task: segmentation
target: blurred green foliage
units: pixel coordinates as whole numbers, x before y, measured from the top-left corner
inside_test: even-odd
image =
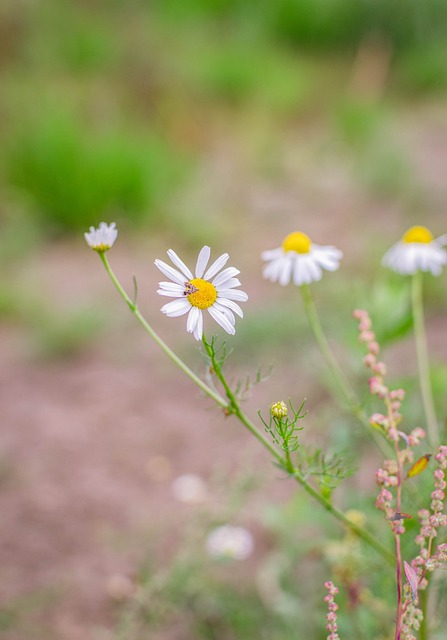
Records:
[[[180,163],[162,137],[149,131],[139,135],[115,125],[110,131],[89,131],[88,125],[78,117],[51,108],[28,123],[23,123],[20,130],[5,150],[8,179],[13,186],[24,191],[32,200],[41,224],[47,233],[60,232],[66,230],[86,230],[92,224],[96,225],[103,217],[108,215],[122,220],[124,216],[131,216],[134,223],[153,221],[160,217],[161,202],[179,177]]]
[[[380,108],[353,100],[340,109],[329,78],[341,61],[348,73],[359,48],[371,39],[389,48],[392,54],[391,87],[416,93],[447,88],[447,4],[442,0],[302,0],[261,0],[255,4],[244,0],[179,0],[147,2],[46,0],[38,3],[4,1],[0,9],[0,103],[2,143],[0,154],[1,219],[12,195],[47,234],[77,231],[106,218],[135,224],[175,223],[175,214],[166,215],[179,193],[190,170],[205,160],[208,141],[223,105],[232,109],[231,126],[238,123],[236,111],[245,110],[242,120],[256,121],[258,111],[268,113],[272,136],[286,123],[309,111],[338,112],[338,125],[351,144],[374,139],[382,132]],[[391,196],[404,190],[411,180],[399,155],[381,149],[364,168],[365,182],[380,193]]]
[[[447,25],[447,8],[443,0],[431,0],[421,3],[417,0],[377,0],[373,2],[368,0],[303,0],[299,3],[294,0],[260,1],[254,4],[245,0],[187,0],[172,0],[168,3],[159,0],[156,4],[158,11],[170,19],[179,22],[201,18],[221,21],[223,27],[242,29],[251,32],[256,31],[265,37],[291,43],[297,46],[308,45],[320,48],[348,47],[358,45],[367,35],[376,34],[391,41],[397,50],[438,39],[444,39]]]

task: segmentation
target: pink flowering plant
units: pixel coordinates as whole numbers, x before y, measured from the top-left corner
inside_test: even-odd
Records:
[[[305,438],[305,400],[296,405],[272,398],[267,409],[257,411],[260,422],[251,418],[243,408],[243,400],[253,385],[265,380],[259,371],[253,379],[233,382],[226,375],[227,345],[209,331],[209,322],[231,337],[242,320],[249,296],[240,288],[239,269],[227,266],[230,254],[224,253],[211,261],[211,249],[207,245],[199,251],[195,266],[191,268],[171,249],[167,252],[171,265],[156,258],[155,265],[167,280],[159,283],[158,295],[171,299],[161,307],[161,312],[170,318],[186,317],[186,330],[201,346],[205,361],[204,376],[197,375],[154,330],[138,308],[136,284],[133,297],[129,296],[113,272],[106,255],[117,239],[116,226],[102,223],[97,231],[92,227],[85,237],[90,247],[97,252],[114,285],[141,326],[180,370],[228,416],[233,416],[266,450],[281,473],[293,480],[309,498],[343,527],[345,538],[326,544],[326,558],[341,589],[342,604],[355,611],[360,606],[378,610],[379,597],[368,590],[368,574],[365,550],[369,549],[375,555],[385,579],[393,579],[394,614],[384,608],[388,635],[396,640],[427,640],[436,627],[439,613],[431,587],[435,570],[445,567],[447,558],[445,499],[447,450],[436,414],[431,385],[422,300],[422,278],[424,271],[438,277],[447,261],[446,235],[435,240],[426,227],[412,227],[384,257],[384,264],[402,276],[411,278],[411,306],[418,365],[419,384],[425,418],[423,424],[410,426],[404,411],[405,389],[388,382],[387,366],[381,357],[381,348],[368,312],[362,309],[354,311],[362,347],[366,352],[362,361],[368,372],[369,401],[362,400],[332,350],[318,315],[310,287],[327,273],[339,269],[343,254],[337,247],[317,245],[303,232],[294,232],[288,235],[280,246],[264,252],[264,277],[271,282],[299,288],[305,313],[328,370],[334,381],[334,395],[362,428],[383,461],[374,473],[378,492],[368,500],[382,516],[372,527],[362,511],[342,507],[334,498],[334,491],[354,470],[342,455],[311,448]],[[333,581],[326,581],[326,640],[339,640],[338,605],[334,598],[339,592]],[[375,481],[371,473],[371,489]],[[359,631],[352,638],[360,639]]]

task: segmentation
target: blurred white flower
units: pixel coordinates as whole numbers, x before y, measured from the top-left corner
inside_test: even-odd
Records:
[[[84,233],[84,236],[88,245],[94,250],[101,252],[109,250],[113,245],[117,237],[118,233],[114,222],[109,225],[102,221],[97,229],[91,225],[89,232]]]
[[[254,548],[253,536],[246,528],[229,525],[223,525],[211,531],[206,540],[206,548],[209,555],[216,558],[227,558],[239,560],[243,560],[250,556]]]
[[[203,335],[203,310],[207,309],[209,313],[218,324],[229,334],[234,335],[235,331],[235,314],[243,318],[243,313],[237,302],[245,302],[248,298],[247,293],[234,289],[240,285],[240,281],[236,277],[240,272],[235,267],[229,267],[218,273],[226,263],[229,257],[227,253],[222,255],[207,269],[210,256],[210,250],[209,246],[204,246],[198,256],[194,275],[172,249],[167,252],[176,269],[158,259],[154,263],[160,271],[172,281],[170,282],[160,282],[157,293],[163,296],[177,298],[161,307],[161,311],[169,317],[175,317],[188,314],[186,330],[194,335],[197,340],[201,340]]]
[[[404,235],[401,240],[391,247],[382,259],[382,264],[387,267],[403,275],[414,275],[417,271],[430,272],[436,276],[440,275],[442,268],[447,262],[447,251],[443,248],[447,243],[447,234],[435,239],[430,231],[425,226],[412,226]]]
[[[204,502],[207,498],[207,488],[203,479],[196,475],[192,474],[184,474],[176,478],[171,485],[171,489],[174,496],[178,501],[189,504],[198,504]]]
[[[279,282],[283,287],[291,282],[298,286],[320,280],[324,269],[331,271],[337,270],[343,255],[341,251],[333,246],[322,246],[314,244],[308,236],[301,232],[293,232],[284,239],[281,247],[263,252],[262,259],[267,263],[263,268],[263,276],[273,282]]]

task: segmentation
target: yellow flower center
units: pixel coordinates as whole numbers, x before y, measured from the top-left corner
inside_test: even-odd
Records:
[[[293,232],[287,236],[284,240],[282,245],[284,252],[293,251],[300,254],[309,253],[311,248],[312,243],[309,237],[305,234],[301,232]]]
[[[217,298],[217,291],[213,284],[200,278],[197,278],[185,283],[185,294],[192,306],[198,307],[200,309],[206,309],[214,304]]]
[[[413,226],[405,233],[402,239],[404,243],[428,243],[432,242],[433,238],[432,234],[426,227],[422,226]]]

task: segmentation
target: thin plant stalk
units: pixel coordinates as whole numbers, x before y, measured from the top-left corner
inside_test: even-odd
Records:
[[[423,403],[427,426],[428,435],[430,443],[433,447],[437,447],[439,443],[439,436],[438,425],[434,405],[432,390],[430,380],[430,371],[423,308],[423,297],[422,276],[422,272],[416,272],[412,278],[412,283],[411,292],[415,339],[418,365],[419,379],[422,399]]]
[[[136,301],[132,301],[125,291],[112,270],[104,252],[98,252],[107,272],[116,288],[134,315],[146,331],[173,362],[206,394],[210,397],[220,406],[224,408],[227,406],[227,401],[223,398],[205,383],[192,371],[187,366],[168,346],[158,335],[149,324],[139,311]]]
[[[361,423],[365,428],[383,454],[388,457],[389,453],[382,439],[370,423],[366,414],[362,408],[356,394],[334,355],[327,340],[317,313],[309,285],[303,285],[300,287],[306,315],[315,338],[324,359],[335,381],[351,412]]]
[[[403,611],[402,606],[402,564],[401,541],[401,535],[395,532],[396,569],[397,606],[396,619],[395,640],[401,640]],[[399,514],[401,511],[402,485],[403,479],[403,470],[402,459],[399,450],[398,443],[395,443],[396,456],[398,465],[396,505],[396,510]]]
[[[106,270],[117,290],[126,303],[133,314],[145,330],[155,341],[164,352],[194,383],[220,406],[231,414],[235,415],[239,420],[271,454],[275,459],[302,487],[310,495],[326,510],[345,526],[353,531],[360,538],[379,553],[388,562],[394,565],[394,555],[369,532],[350,520],[345,514],[317,491],[306,479],[299,470],[293,467],[290,458],[286,460],[264,436],[242,410],[237,399],[229,386],[215,357],[214,351],[204,337],[203,342],[206,350],[211,360],[214,372],[224,388],[227,399],[226,400],[194,374],[183,362],[166,344],[152,328],[140,312],[135,301],[131,300],[112,270],[104,252],[99,251],[99,254]]]
[[[284,458],[267,442],[269,451],[274,454],[276,459],[280,461],[283,467],[303,488],[307,493],[320,503],[323,508],[329,512],[346,527],[354,532],[364,541],[377,551],[389,562],[394,565],[394,555],[385,547],[371,534],[366,530],[352,522],[341,510],[336,507],[310,484],[299,470],[294,467],[290,457],[290,453]],[[217,377],[222,384],[229,401],[229,405],[232,413],[242,421],[245,426],[249,428],[251,432],[256,432],[260,435],[256,427],[243,412],[240,407],[237,399],[231,390],[224,376],[221,368],[215,357],[214,351],[203,337],[204,344],[210,358],[213,369]],[[265,445],[265,437],[260,441]]]

